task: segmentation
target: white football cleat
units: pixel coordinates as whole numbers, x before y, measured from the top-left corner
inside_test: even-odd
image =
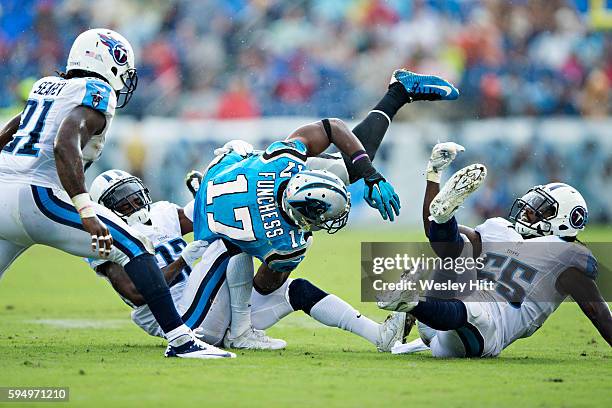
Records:
[[[394,312],[387,317],[387,319],[380,325],[379,332],[379,338],[376,345],[379,352],[390,352],[397,343],[405,343],[405,340],[415,322],[414,317],[403,312]]]
[[[277,350],[284,349],[287,344],[284,340],[271,338],[265,334],[264,330],[258,330],[251,327],[239,336],[235,338],[231,338],[231,335],[229,329],[227,331],[223,341],[225,347],[235,349],[266,350]]]
[[[443,224],[452,218],[454,214],[468,196],[479,188],[483,183],[487,174],[487,168],[482,164],[473,164],[467,166],[453,174],[432,201],[430,205],[430,219],[439,224]]]
[[[394,354],[411,354],[423,351],[427,351],[431,349],[426,345],[424,343],[422,339],[418,338],[409,343],[405,344],[397,344],[392,348],[391,353]]]
[[[408,289],[405,284],[406,289],[400,289],[385,291],[377,296],[377,306],[382,309],[391,311],[404,312],[410,312],[419,302],[419,291]],[[395,286],[398,287],[400,282],[408,282],[410,281],[417,282],[420,275],[419,273],[411,273],[410,271],[406,271],[401,275],[399,283]]]
[[[179,346],[168,345],[165,353],[165,357],[193,358],[194,359],[209,359],[232,358],[236,358],[235,354],[218,348],[208,344],[192,336],[191,339]]]

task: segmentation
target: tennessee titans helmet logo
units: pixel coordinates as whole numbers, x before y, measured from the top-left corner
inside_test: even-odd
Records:
[[[569,217],[569,221],[572,227],[579,229],[583,227],[587,222],[588,216],[587,212],[585,208],[581,206],[577,206],[572,209]]]
[[[103,34],[99,34],[100,40],[108,49],[115,62],[119,65],[125,65],[128,61],[128,52],[124,45],[119,41],[109,36]]]

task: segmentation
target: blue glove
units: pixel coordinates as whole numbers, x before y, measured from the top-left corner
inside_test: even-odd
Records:
[[[364,196],[365,201],[373,208],[378,209],[383,219],[386,220],[394,221],[396,215],[398,217],[401,208],[399,196],[395,192],[393,186],[385,180],[385,178],[379,173],[377,172],[372,175],[364,178],[365,185]]]

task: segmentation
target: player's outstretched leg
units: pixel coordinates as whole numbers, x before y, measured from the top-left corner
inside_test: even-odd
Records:
[[[367,154],[373,160],[395,115],[404,105],[415,101],[434,100],[450,100],[457,99],[459,92],[450,82],[436,76],[418,74],[404,69],[398,69],[393,74],[387,92],[368,114],[352,131],[362,143]],[[350,183],[355,182],[359,177],[352,169],[350,158],[343,154],[344,163],[348,171]]]
[[[252,299],[252,318],[255,328],[265,329],[275,324],[282,318],[295,311],[302,310],[316,320],[325,325],[342,329],[356,334],[374,344],[379,351],[390,351],[393,345],[398,341],[403,342],[410,330],[414,321],[404,313],[393,313],[381,324],[375,322],[361,314],[345,301],[336,296],[325,292],[307,280],[300,278],[296,279],[288,279],[281,287],[270,293],[264,294],[254,288]]]
[[[149,307],[169,343],[165,356],[188,358],[208,358],[235,357],[235,355],[213,347],[197,340],[190,329],[186,326],[177,311],[162,273],[157,264],[150,241],[136,230],[130,227],[110,209],[98,204],[93,204],[94,211],[100,219],[109,229],[114,241],[110,255],[105,260],[117,263],[122,266]],[[24,228],[34,242],[53,247],[74,255],[98,259],[100,254],[91,250],[91,237],[83,228],[79,214],[72,204],[66,193],[47,188],[35,186],[24,186],[19,193],[22,200],[21,220]]]
[[[483,183],[487,174],[487,170],[485,166],[481,164],[472,164],[456,172],[446,183],[430,204],[430,219],[438,224],[443,224],[451,219],[456,211],[470,194],[477,190]]]

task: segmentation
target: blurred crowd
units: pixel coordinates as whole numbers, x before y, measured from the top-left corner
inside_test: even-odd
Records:
[[[428,110],[448,118],[562,114],[567,115],[604,116],[610,111],[610,82],[612,78],[612,35],[590,27],[586,11],[586,0],[181,0],[0,0],[0,109],[13,110],[22,105],[24,81],[62,70],[72,40],[84,29],[103,26],[113,28],[125,35],[135,47],[140,81],[136,95],[126,110],[136,116],[154,115],[207,118],[241,118],[284,115],[352,117],[368,109],[380,97],[394,69],[404,66],[413,70],[441,75],[455,82],[462,92],[461,104],[440,108],[438,104],[419,107],[417,114]]]
[[[514,144],[506,139],[494,138],[484,143],[471,143],[465,154],[459,155],[457,160],[452,164],[452,171],[456,171],[469,164],[477,162],[485,163],[489,170],[486,182],[469,205],[478,219],[507,215],[515,198],[520,197],[532,186],[554,182],[568,183],[578,189],[584,197],[588,205],[590,222],[609,224],[612,220],[612,205],[610,205],[612,181],[612,154],[603,147],[600,139],[586,135],[567,145],[553,143],[536,136],[525,144]]]

